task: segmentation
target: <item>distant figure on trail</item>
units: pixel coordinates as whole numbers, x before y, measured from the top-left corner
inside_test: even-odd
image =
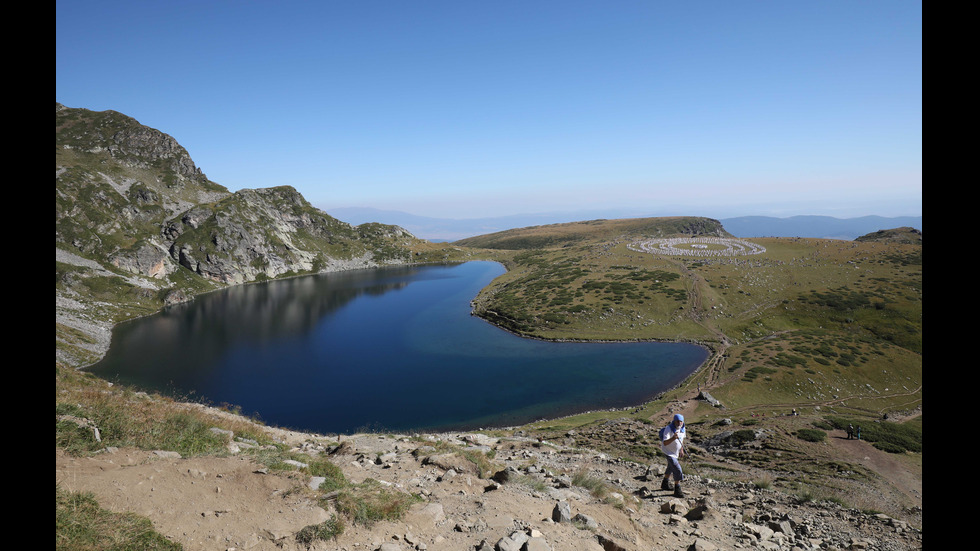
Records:
[[[857,426],[856,431],[856,436],[859,441],[861,438],[861,427],[859,426]]]
[[[854,429],[853,425],[849,424],[847,427],[846,431],[847,435],[847,439],[852,439],[854,434]]]
[[[661,486],[661,490],[671,490],[669,479],[673,476],[675,482],[674,489],[674,497],[684,497],[680,484],[683,479],[683,473],[678,459],[684,455],[683,441],[686,436],[686,429],[684,425],[684,417],[680,414],[675,414],[671,422],[659,431],[659,438],[661,442],[661,449],[667,458],[667,468]]]

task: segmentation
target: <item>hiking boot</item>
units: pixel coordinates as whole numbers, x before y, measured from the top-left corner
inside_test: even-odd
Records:
[[[662,479],[661,488],[661,490],[668,491],[672,489],[668,479]]]
[[[680,483],[678,481],[675,485],[674,490],[674,497],[682,498],[686,496],[685,495],[681,489]]]

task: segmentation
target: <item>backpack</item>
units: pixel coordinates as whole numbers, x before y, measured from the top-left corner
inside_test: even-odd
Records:
[[[659,441],[662,443],[665,439],[669,438],[670,433],[673,432],[672,428],[670,423],[660,429],[658,433]],[[682,426],[678,432],[683,433],[685,432],[686,427]]]

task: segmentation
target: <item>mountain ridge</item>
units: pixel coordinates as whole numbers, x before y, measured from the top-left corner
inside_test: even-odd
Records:
[[[397,225],[422,238],[437,241],[454,241],[507,230],[547,224],[565,223],[596,219],[647,218],[654,216],[638,214],[634,211],[591,210],[587,211],[534,213],[503,216],[463,219],[422,216],[400,211],[360,207],[324,208],[338,218],[354,223],[371,220]],[[730,234],[740,238],[763,237],[801,237],[843,239],[850,240],[879,230],[907,226],[922,230],[922,216],[906,216],[888,217],[872,215],[850,218],[839,218],[821,215],[799,215],[784,218],[765,216],[747,216],[716,218]]]

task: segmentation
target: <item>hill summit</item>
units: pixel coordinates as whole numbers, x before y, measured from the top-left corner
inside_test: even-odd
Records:
[[[732,237],[717,220],[700,217],[659,217],[609,220],[604,219],[576,222],[551,224],[512,229],[458,240],[455,244],[462,246],[496,249],[524,249],[568,246],[588,240],[603,239],[607,240],[642,237],[647,238],[685,236],[692,237]]]
[[[922,232],[916,228],[910,227],[901,227],[892,229],[884,229],[861,236],[855,239],[855,241],[864,242],[879,242],[898,243],[922,245]]]

